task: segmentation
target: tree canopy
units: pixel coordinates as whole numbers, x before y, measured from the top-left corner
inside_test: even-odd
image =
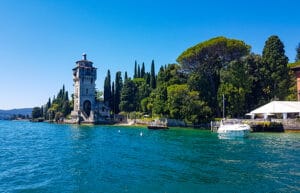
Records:
[[[265,43],[262,55],[262,62],[265,64],[260,68],[265,78],[263,82],[264,95],[267,100],[276,99],[283,100],[286,96],[288,92],[288,68],[287,63],[288,65],[288,59],[285,53],[284,46],[282,42],[278,36],[273,35],[269,37]]]
[[[214,111],[217,116],[221,116],[220,110],[217,99],[219,87],[221,82],[220,77],[220,72],[222,68],[226,68],[231,61],[237,60],[244,56],[248,55],[250,51],[250,46],[239,40],[224,38],[226,37],[217,37],[198,44],[190,48],[185,51],[177,58],[177,62],[181,65],[182,70],[187,73],[189,77],[188,81],[190,86],[195,90],[199,92],[201,96],[208,104]]]
[[[155,116],[172,118],[184,120],[190,123],[197,124],[208,121],[217,117],[221,117],[222,97],[225,96],[226,112],[226,117],[241,117],[251,110],[272,100],[282,100],[286,99],[295,100],[297,96],[295,85],[295,78],[293,73],[287,65],[288,59],[285,54],[284,45],[278,36],[272,35],[266,41],[262,54],[258,54],[250,53],[251,47],[241,40],[231,39],[224,37],[217,37],[200,43],[187,49],[178,56],[177,63],[162,65],[156,75],[155,69],[155,63],[153,59],[150,63],[150,71],[146,71],[145,62],[139,64],[134,60],[134,73],[132,78],[125,72],[123,82],[120,70],[116,73],[114,81],[111,80],[111,75],[108,69],[104,84],[104,101],[110,106],[112,113],[119,113],[122,111],[127,113],[134,112],[140,115],[145,114]],[[33,114],[35,116],[42,116],[46,119],[59,119],[68,115],[72,109],[73,101],[69,99],[68,93],[64,86],[52,100],[49,98],[48,102],[41,107],[35,108]],[[300,43],[296,49],[296,63],[293,65],[298,65],[300,57]],[[102,92],[97,92],[97,97],[102,101]]]

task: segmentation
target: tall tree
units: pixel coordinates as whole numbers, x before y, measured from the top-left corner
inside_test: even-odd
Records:
[[[166,84],[168,86],[175,84],[184,84],[188,81],[187,80],[186,74],[182,73],[181,71],[181,67],[177,64],[169,64],[165,67],[167,68],[161,67],[160,69],[157,76],[157,82],[156,80],[157,86],[157,87],[162,84]]]
[[[121,73],[119,70],[116,74],[115,83],[115,112],[117,115],[120,111],[119,104],[120,104],[121,92],[123,84],[122,80]]]
[[[141,72],[140,65],[138,65],[138,73],[137,78],[141,78]]]
[[[145,78],[145,65],[143,61],[141,69],[141,78]]]
[[[127,71],[125,71],[124,80],[124,82],[128,80],[128,76]]]
[[[265,99],[263,96],[262,86],[262,82],[264,79],[264,77],[260,69],[263,65],[262,64],[262,59],[260,55],[252,54],[249,55],[242,59],[242,61],[246,67],[246,74],[247,72],[249,78],[252,83],[251,85],[250,92],[246,94],[245,99],[245,108],[246,112],[249,112],[254,109],[266,103]]]
[[[45,120],[49,119],[48,114],[48,110],[51,106],[51,100],[49,97],[48,101],[45,106],[44,111],[44,119],[47,119]]]
[[[148,71],[145,75],[146,84],[150,86],[150,81],[151,77],[150,79],[150,73]]]
[[[300,42],[296,48],[296,59],[295,59],[297,63],[299,60],[300,62]]]
[[[115,114],[115,83],[113,80],[112,84],[112,88],[111,93],[112,93],[111,98],[110,108]]]
[[[138,76],[137,63],[137,61],[135,61],[134,72],[134,76],[132,77],[137,78]]]
[[[189,74],[189,85],[195,90],[199,92],[201,96],[208,104],[214,111],[214,116],[221,116],[220,108],[218,104],[217,97],[217,93],[219,88],[220,82],[220,70],[226,67],[228,63],[232,61],[240,58],[248,54],[250,50],[250,46],[246,45],[243,41],[233,39],[229,39],[224,37],[217,37],[198,44],[190,48],[185,51],[177,58],[177,62],[182,66],[183,71]]]
[[[150,87],[153,89],[157,88],[156,87],[156,82],[155,67],[154,60],[152,60],[151,65],[150,80]]]
[[[135,84],[137,88],[137,92],[135,93],[137,102],[136,109],[134,110],[139,111],[141,110],[140,102],[142,101],[142,100],[150,95],[151,90],[149,86],[148,84],[147,86],[146,80],[143,78],[136,78],[138,79],[134,79],[133,81]]]
[[[128,112],[135,111],[136,109],[137,104],[138,106],[138,101],[136,97],[137,90],[137,86],[135,84],[132,80],[128,79],[128,80],[124,82],[123,88],[121,92],[120,110],[123,111]]]
[[[160,86],[153,90],[151,93],[149,98],[148,109],[152,111],[152,114],[157,115],[167,115],[169,114],[167,106],[167,97],[168,99],[167,90],[167,86],[165,85],[160,85]]]
[[[107,73],[104,84],[104,103],[108,104],[111,103],[111,79],[110,70],[108,70]]]
[[[276,99],[283,100],[287,96],[288,92],[288,59],[285,54],[284,45],[278,36],[273,35],[269,37],[265,43],[262,56],[263,66],[261,69],[264,76],[265,76],[264,83],[263,87],[265,96],[267,100]]]
[[[33,119],[40,118],[42,116],[41,112],[41,108],[39,107],[34,107],[32,111],[32,117]]]

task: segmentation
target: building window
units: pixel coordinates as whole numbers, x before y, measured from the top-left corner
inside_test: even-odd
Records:
[[[88,89],[86,89],[86,94],[88,94]]]

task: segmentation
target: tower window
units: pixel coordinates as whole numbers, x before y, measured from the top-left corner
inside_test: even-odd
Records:
[[[86,94],[88,94],[88,89],[86,89]]]
[[[93,79],[91,79],[91,85],[93,83]]]

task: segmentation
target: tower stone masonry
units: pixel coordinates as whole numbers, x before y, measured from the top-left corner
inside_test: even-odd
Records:
[[[96,120],[95,113],[97,110],[96,94],[95,83],[97,76],[97,69],[93,66],[93,62],[87,60],[87,55],[83,54],[83,59],[76,62],[76,66],[73,70],[74,92],[74,108],[71,114],[72,119],[79,123],[82,122],[91,123],[95,123]]]

